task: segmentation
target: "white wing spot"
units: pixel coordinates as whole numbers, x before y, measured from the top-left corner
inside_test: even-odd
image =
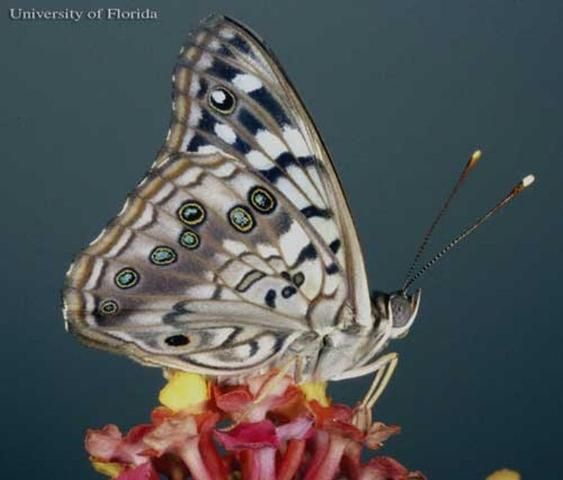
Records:
[[[188,122],[188,125],[193,127],[198,125],[202,117],[202,113],[200,107],[196,105],[192,105],[192,106]]]
[[[243,242],[236,241],[228,239],[223,240],[223,246],[225,250],[235,255],[238,255],[248,250],[246,246]]]
[[[282,235],[279,241],[280,247],[287,264],[292,265],[297,259],[300,253],[305,246],[307,246],[310,241],[307,235],[300,225],[296,222],[293,222],[288,232]]]
[[[277,136],[270,132],[266,130],[261,130],[256,133],[256,138],[259,144],[265,151],[268,154],[273,158],[277,158],[280,154],[286,152],[286,148],[283,142]]]
[[[219,32],[219,36],[225,39],[230,39],[234,38],[235,34],[232,30],[228,29],[224,29]]]
[[[262,87],[262,83],[258,78],[253,75],[247,74],[238,74],[233,78],[232,82],[236,87],[245,92],[248,93],[258,89]]]
[[[214,153],[219,151],[219,149],[212,145],[203,145],[205,146],[200,146],[197,153],[205,154]]]
[[[273,162],[260,152],[255,150],[251,150],[246,156],[247,159],[254,168],[259,169],[268,169],[274,166]]]
[[[207,53],[203,53],[196,65],[196,68],[204,70],[209,68],[212,66],[213,60],[211,55]]]
[[[257,250],[259,255],[263,258],[268,258],[272,256],[279,256],[279,252],[276,248],[269,244],[261,243],[257,245]]]
[[[231,175],[236,169],[236,167],[231,163],[226,163],[212,170],[212,172],[215,176],[222,177],[227,177]]]
[[[287,143],[294,154],[297,157],[310,155],[310,151],[301,133],[297,129],[287,126],[285,126],[283,130],[283,135],[284,139]]]
[[[218,122],[215,126],[215,133],[224,141],[229,144],[233,144],[236,140],[237,137],[236,134],[230,126]]]
[[[199,76],[197,74],[193,74],[191,80],[189,91],[190,96],[195,98],[199,92],[200,88]]]

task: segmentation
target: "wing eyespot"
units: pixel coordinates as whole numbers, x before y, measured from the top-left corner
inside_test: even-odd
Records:
[[[277,205],[277,202],[275,198],[269,191],[262,187],[256,186],[249,191],[248,200],[252,207],[260,213],[267,214],[273,212]]]
[[[192,201],[188,201],[183,203],[178,209],[177,214],[180,220],[184,223],[189,226],[194,226],[203,223],[206,217],[206,211],[200,203]]]
[[[119,306],[116,301],[109,299],[108,299],[101,302],[98,307],[98,310],[102,315],[107,316],[116,314],[119,310]]]
[[[200,238],[198,234],[190,229],[186,229],[180,234],[179,241],[180,245],[188,249],[192,250],[197,248],[200,244]]]
[[[228,213],[228,218],[231,226],[240,232],[247,233],[251,231],[255,226],[255,221],[253,215],[247,207],[241,205],[237,205],[231,209]]]
[[[305,277],[303,273],[301,272],[297,272],[293,277],[293,283],[298,287],[299,287],[304,284],[305,278]]]
[[[155,265],[162,266],[169,265],[177,261],[177,255],[175,251],[171,248],[166,246],[159,246],[154,248],[151,252],[149,257],[151,262]]]
[[[217,86],[210,90],[208,97],[208,103],[211,108],[222,115],[229,115],[235,110],[236,106],[236,97],[231,91],[224,87],[220,86]]]
[[[127,267],[122,269],[116,274],[114,280],[118,288],[125,289],[131,288],[138,284],[140,277],[139,273],[135,270]]]

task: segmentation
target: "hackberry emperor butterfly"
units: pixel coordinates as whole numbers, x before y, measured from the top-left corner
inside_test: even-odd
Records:
[[[277,61],[258,37],[236,21],[214,16],[203,23],[181,51],[173,76],[173,113],[168,137],[149,173],[129,197],[123,209],[95,241],[80,254],[69,271],[64,292],[65,316],[69,330],[91,345],[130,356],[143,364],[175,368],[224,377],[243,375],[297,358],[297,373],[301,379],[342,379],[367,374],[393,362],[394,356],[378,357],[389,340],[406,334],[417,314],[421,294],[379,294],[370,299],[362,254],[348,206],[327,151],[309,115]]]

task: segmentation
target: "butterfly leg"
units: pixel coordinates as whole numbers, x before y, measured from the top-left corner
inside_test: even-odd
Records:
[[[380,358],[368,367],[375,368],[375,377],[368,391],[358,406],[354,418],[354,424],[364,432],[372,425],[372,411],[373,407],[382,394],[390,380],[395,370],[398,363],[398,355],[395,353],[390,353]]]

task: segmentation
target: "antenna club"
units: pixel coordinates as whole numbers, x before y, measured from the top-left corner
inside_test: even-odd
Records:
[[[528,175],[522,179],[517,185],[515,185],[511,193],[511,196],[515,196],[534,183],[535,179],[534,175]]]
[[[522,179],[521,183],[523,188],[526,188],[533,184],[535,180],[535,176],[532,174],[530,174],[528,175]]]
[[[482,157],[482,150],[478,149],[474,151],[469,159],[465,169],[466,172],[471,169],[475,167]]]

